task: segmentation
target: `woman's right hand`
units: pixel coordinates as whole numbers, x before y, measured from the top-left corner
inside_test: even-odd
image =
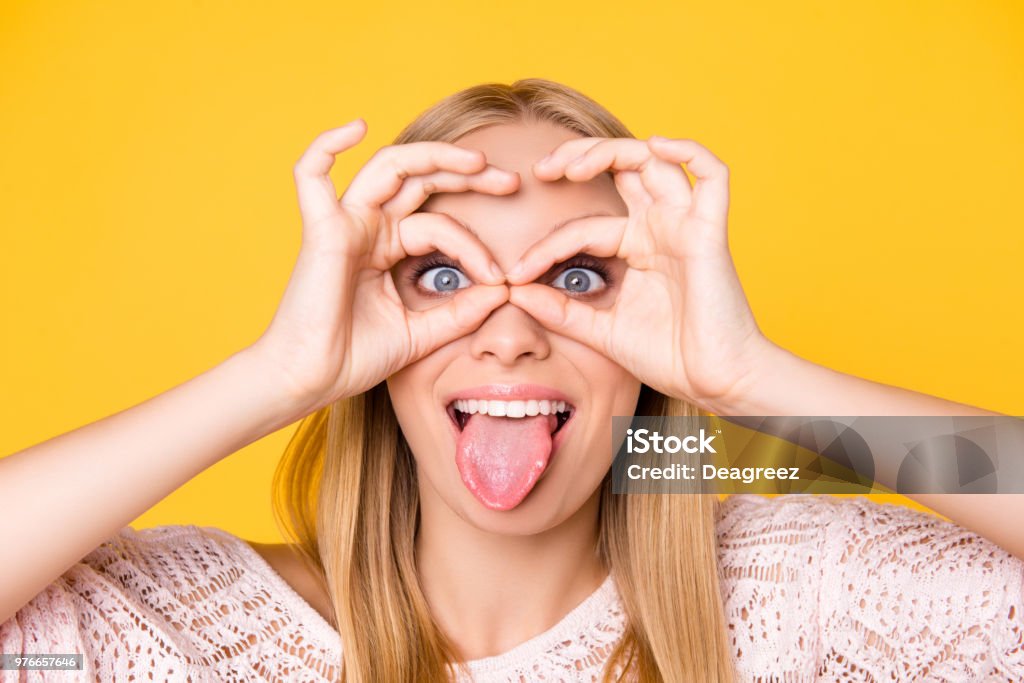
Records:
[[[501,272],[491,272],[491,257],[478,239],[445,215],[422,212],[410,215],[433,192],[475,191],[502,195],[518,187],[519,177],[488,166],[482,153],[447,144],[424,142],[383,148],[362,168],[340,201],[328,175],[336,154],[355,145],[365,135],[365,123],[360,120],[319,135],[294,167],[303,225],[301,251],[273,321],[256,342],[203,373],[137,405],[0,459],[0,537],[18,560],[0,562],[0,625],[76,562],[185,482],[231,453],[337,399],[364,391],[433,349],[476,328],[492,309],[509,299]],[[388,269],[407,255],[428,253],[436,249],[459,261],[462,272],[481,286],[466,287],[429,310],[409,312],[398,297]]]
[[[483,153],[442,142],[420,142],[383,147],[362,167],[340,199],[328,174],[337,154],[357,144],[365,135],[366,123],[361,119],[320,134],[293,167],[303,225],[301,249],[286,290],[269,327],[252,346],[283,379],[289,396],[307,414],[337,400],[366,391],[406,365],[478,327],[489,312],[509,299],[504,275],[478,238],[444,214],[412,213],[433,193],[471,191],[504,195],[519,188],[519,175],[488,165]],[[467,287],[441,305],[422,311],[410,311],[400,300],[389,270],[406,256],[428,254],[437,250],[457,260],[477,286]]]

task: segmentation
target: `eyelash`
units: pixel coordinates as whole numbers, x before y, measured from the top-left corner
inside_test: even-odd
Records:
[[[425,273],[435,268],[442,267],[451,268],[462,273],[462,270],[456,262],[444,255],[439,253],[435,253],[428,256],[417,263],[410,273],[408,277],[409,282],[418,290],[424,294],[430,296],[444,296],[444,294],[427,290],[419,286],[420,280]]]
[[[609,270],[603,262],[589,254],[581,253],[560,264],[555,267],[555,274],[575,268],[585,268],[595,272],[604,280],[606,288],[612,286],[613,281]],[[462,272],[461,267],[454,261],[443,254],[435,253],[418,262],[408,276],[408,281],[422,291],[427,291],[417,285],[426,272],[439,267],[448,267]]]
[[[603,262],[596,258],[587,254],[581,253],[571,258],[557,267],[556,274],[575,268],[583,268],[591,270],[597,273],[604,281],[606,289],[614,284],[609,270]]]

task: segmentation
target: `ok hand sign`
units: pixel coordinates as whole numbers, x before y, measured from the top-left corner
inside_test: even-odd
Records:
[[[527,311],[549,329],[584,343],[619,363],[648,385],[668,395],[683,398],[707,409],[742,389],[742,382],[769,341],[760,332],[744,295],[729,252],[727,238],[728,168],[709,151],[693,140],[673,140],[655,137],[647,141],[622,138],[583,138],[566,141],[532,168],[538,179],[552,181],[564,177],[572,181],[586,181],[609,169],[629,211],[626,217],[587,217],[570,223],[531,246],[508,275],[511,302]],[[599,309],[541,284],[529,284],[552,266],[580,252],[623,259],[628,266],[613,306]],[[692,187],[681,163],[697,178]]]

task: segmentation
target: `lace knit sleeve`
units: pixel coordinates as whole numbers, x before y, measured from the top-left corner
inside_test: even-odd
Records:
[[[86,680],[270,680],[321,681],[334,679],[339,653],[329,628],[245,542],[219,529],[188,526],[170,526],[139,530],[128,527],[74,565],[0,627],[0,651],[11,653],[84,653]],[[20,672],[0,671],[0,681],[42,680],[46,678],[17,678]]]
[[[849,499],[817,497],[817,504],[831,507],[831,519],[822,564],[822,648],[820,666],[838,680],[904,680],[927,681],[1024,680],[1024,563],[984,538],[933,515],[897,505],[880,505],[861,497]]]
[[[79,637],[77,609],[64,583],[63,576],[48,586],[6,621],[0,624],[0,652],[10,654],[77,654],[85,651]],[[25,678],[21,677],[21,672],[14,670],[0,670],[0,682],[7,683],[23,680],[43,680],[43,671],[27,671]]]

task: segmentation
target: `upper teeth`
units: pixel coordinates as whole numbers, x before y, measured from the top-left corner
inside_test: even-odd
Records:
[[[471,414],[479,414],[517,418],[540,415],[548,415],[560,412],[565,412],[567,405],[565,401],[534,400],[516,400],[512,401],[492,400],[461,399],[454,401],[454,408],[461,412]]]

